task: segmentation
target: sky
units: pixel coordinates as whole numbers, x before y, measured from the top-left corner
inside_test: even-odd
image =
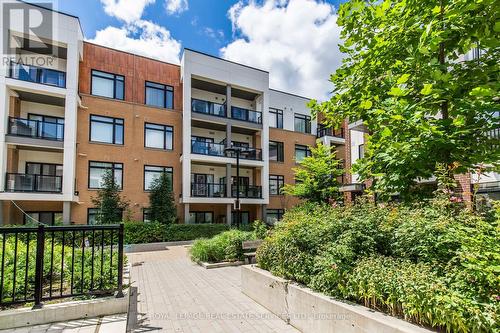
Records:
[[[345,0],[78,0],[57,0],[56,5],[60,11],[80,17],[86,40],[111,47],[178,64],[184,47],[270,71],[270,87],[313,98],[326,99],[331,88],[329,77],[341,63],[342,55],[339,51],[340,29],[336,23],[336,12],[339,4]]]

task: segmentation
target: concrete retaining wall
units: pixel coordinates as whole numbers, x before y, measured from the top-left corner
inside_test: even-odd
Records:
[[[127,253],[144,252],[153,251],[157,251],[166,250],[167,248],[168,247],[173,246],[190,245],[195,241],[176,241],[174,242],[163,242],[151,243],[133,244],[129,244],[124,246],[124,252]]]
[[[372,333],[428,333],[432,331],[359,305],[341,302],[286,280],[274,276],[267,271],[258,268],[253,265],[247,265],[241,267],[242,281],[242,292],[299,330],[304,333],[357,333],[361,332]]]

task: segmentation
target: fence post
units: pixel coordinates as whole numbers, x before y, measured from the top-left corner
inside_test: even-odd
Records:
[[[119,226],[118,239],[118,289],[116,297],[119,298],[124,297],[123,290],[123,270],[124,240],[124,224],[120,222]]]
[[[33,309],[41,308],[42,306],[41,299],[42,301],[43,285],[42,287],[43,277],[43,267],[45,235],[45,227],[42,223],[38,226],[37,235],[36,262],[35,275],[34,298],[35,302],[34,303]]]

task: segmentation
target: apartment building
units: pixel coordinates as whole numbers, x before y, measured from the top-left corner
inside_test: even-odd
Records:
[[[123,218],[148,222],[149,188],[154,178],[163,172],[170,174],[180,223],[235,223],[235,198],[239,197],[241,222],[246,224],[256,219],[274,220],[281,217],[285,209],[297,204],[297,198],[281,195],[280,188],[286,183],[294,183],[293,169],[299,160],[310,154],[309,148],[319,139],[337,149],[339,158],[345,159],[343,131],[333,131],[317,126],[306,106],[308,98],[270,89],[268,72],[187,49],[183,53],[180,66],[84,42],[81,28],[77,17],[19,2],[20,8],[38,10],[51,19],[52,25],[44,36],[25,31],[22,23],[13,21],[2,33],[12,46],[12,55],[0,74],[0,99],[2,103],[0,142],[0,167],[5,177],[0,177],[0,194],[2,223],[24,223],[31,218],[47,223],[94,223],[97,211],[91,199],[97,195],[105,170],[111,170],[129,207]],[[31,41],[50,46],[50,52],[30,47]],[[46,57],[46,61],[40,65],[28,62]],[[238,159],[234,147],[242,149]]]

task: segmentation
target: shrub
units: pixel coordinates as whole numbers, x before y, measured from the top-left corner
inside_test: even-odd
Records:
[[[155,222],[150,223],[136,222],[128,222],[124,224],[125,232],[125,243],[128,244],[151,243],[156,242],[179,241],[186,241],[204,237],[208,238],[230,229],[229,225],[221,224],[171,224],[167,225]]]
[[[242,231],[234,229],[232,230],[226,231],[209,239],[200,239],[195,241],[190,251],[191,256],[194,261],[210,262],[233,261],[245,259],[244,258],[243,252],[241,244],[243,241],[255,239],[255,232]]]
[[[353,300],[420,324],[456,332],[498,332],[500,319],[500,247],[499,216],[494,213],[478,215],[436,199],[415,205],[392,205],[378,206],[368,203],[351,207],[334,207],[307,204],[287,212],[282,221],[270,232],[256,253],[259,266],[279,276],[300,282],[318,291],[343,299]]]

